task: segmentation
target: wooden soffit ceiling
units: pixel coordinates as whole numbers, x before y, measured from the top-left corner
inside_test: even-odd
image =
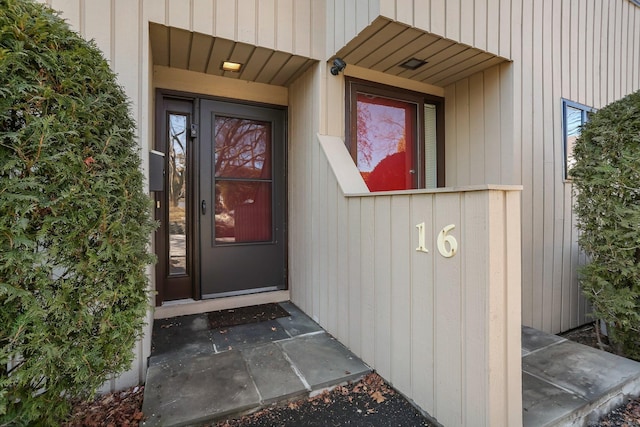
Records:
[[[507,61],[505,58],[437,36],[401,23],[378,17],[345,46],[338,51],[335,56],[343,59],[348,66],[350,64],[433,85],[443,87],[495,65]],[[412,71],[399,65],[412,58],[428,61],[424,65]]]
[[[286,86],[313,64],[316,60],[275,50],[176,28],[153,23],[150,26],[150,38],[154,64],[231,78],[280,86]],[[222,71],[221,66],[223,61],[231,61],[243,64],[240,72]]]

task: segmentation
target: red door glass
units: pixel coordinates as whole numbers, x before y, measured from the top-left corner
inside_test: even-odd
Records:
[[[362,93],[357,93],[357,166],[370,191],[381,191],[400,190],[416,188],[417,184],[417,178],[415,162],[415,136],[417,109],[416,104]]]
[[[271,123],[232,117],[217,116],[215,120],[215,229],[215,243],[263,242],[272,240],[272,208]]]

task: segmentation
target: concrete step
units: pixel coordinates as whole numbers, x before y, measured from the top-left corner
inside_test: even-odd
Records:
[[[522,341],[523,401],[523,423],[524,427],[585,426],[596,421],[602,416],[632,397],[640,395],[640,363],[530,328],[523,327]]]

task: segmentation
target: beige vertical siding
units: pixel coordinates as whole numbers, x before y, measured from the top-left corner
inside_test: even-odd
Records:
[[[521,173],[523,187],[523,323],[550,332],[560,332],[589,321],[586,305],[578,286],[576,269],[582,259],[577,244],[576,218],[572,211],[571,183],[563,180],[563,151],[561,97],[598,109],[640,88],[638,73],[640,66],[640,9],[626,0],[546,1],[512,3],[512,27],[514,103],[514,139],[521,142]]]
[[[380,0],[326,0],[326,15],[327,19],[326,30],[326,45],[325,56],[330,57],[352,39],[378,16],[380,15]]]
[[[343,190],[366,189],[352,162],[341,138],[322,136],[319,156],[308,160],[316,164],[306,170],[312,175],[317,167],[318,191],[312,201],[304,201],[291,194],[295,208],[315,212],[318,231],[312,243],[294,237],[293,263],[314,259],[312,281],[306,281],[303,275],[293,277],[292,299],[402,392],[445,425],[517,425],[521,424],[519,303],[520,297],[520,270],[519,191],[506,189],[452,192],[424,192],[354,196],[345,196]],[[447,224],[457,225],[452,234],[459,243],[459,253],[451,258],[441,257],[436,246],[437,233]],[[417,224],[425,221],[427,253],[417,251]],[[310,84],[318,73],[310,72],[305,77]],[[295,253],[311,251],[297,259]],[[351,168],[352,174],[345,173],[343,168]]]
[[[380,14],[441,36],[512,59],[512,63],[500,65],[446,87],[446,158],[447,186],[485,183],[522,184],[524,188],[522,201],[523,275],[523,323],[550,332],[564,331],[589,321],[587,306],[578,286],[577,269],[583,258],[577,244],[576,218],[573,213],[571,183],[563,180],[562,97],[598,109],[640,88],[640,9],[627,0],[539,0],[380,0],[376,7]]]
[[[289,87],[290,134],[289,142],[290,278],[292,300],[400,390],[445,425],[521,425],[520,342],[520,204],[518,192],[506,191],[349,196],[344,195],[367,191],[340,137],[321,137],[326,142],[322,147],[315,138],[317,132],[340,135],[344,132],[343,79],[329,74],[326,64],[317,64]],[[447,260],[439,255],[434,243],[438,232],[447,223],[457,223],[453,234],[460,243],[461,253]],[[415,251],[417,241],[415,224],[425,221],[428,254]],[[384,83],[399,84],[388,76],[351,69],[354,76],[366,76]],[[502,98],[500,92],[487,89],[486,103],[491,104]],[[415,90],[432,91],[431,87],[404,82]],[[490,132],[500,133],[504,126],[500,125]]]
[[[446,186],[452,186],[487,183],[515,184],[519,182],[518,166],[513,159],[516,148],[513,136],[512,74],[513,66],[509,62],[491,68],[455,83],[445,88],[446,148]]]
[[[348,0],[328,0],[327,16],[332,17],[334,25],[327,28],[327,54],[329,58],[378,16],[383,16],[469,46],[475,47],[503,57],[510,57],[511,45],[510,33],[511,29],[511,4],[516,0]]]

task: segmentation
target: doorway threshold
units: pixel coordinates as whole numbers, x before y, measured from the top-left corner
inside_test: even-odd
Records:
[[[186,315],[199,314],[213,311],[224,310],[248,306],[264,304],[285,302],[290,300],[290,294],[289,290],[280,290],[278,291],[264,292],[251,294],[232,296],[221,298],[202,300],[185,299],[163,303],[161,307],[155,307],[154,315],[154,319],[163,319]]]

